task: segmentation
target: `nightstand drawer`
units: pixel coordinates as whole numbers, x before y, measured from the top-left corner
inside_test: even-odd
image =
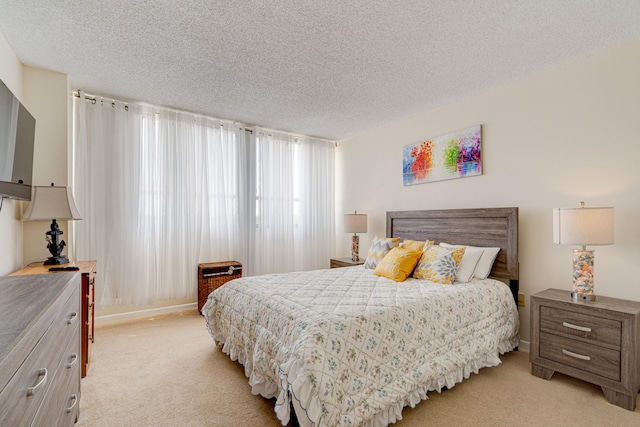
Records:
[[[620,381],[620,367],[621,353],[617,351],[562,337],[541,331],[539,345],[539,353],[541,357],[579,369],[616,381]]]
[[[615,320],[607,319],[546,306],[540,306],[540,331],[555,332],[566,335],[581,337],[594,343],[607,345],[612,348],[619,349],[621,344],[621,339],[622,327],[620,322]]]

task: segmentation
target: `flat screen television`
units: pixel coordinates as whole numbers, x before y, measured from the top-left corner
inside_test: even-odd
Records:
[[[0,197],[5,197],[23,200],[31,200],[31,193],[35,131],[35,119],[0,79]]]

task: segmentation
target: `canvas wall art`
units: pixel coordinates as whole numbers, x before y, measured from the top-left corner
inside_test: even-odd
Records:
[[[416,144],[407,145],[403,147],[403,182],[405,186],[430,182],[474,176],[482,174],[481,149],[482,142],[481,137],[481,125],[476,125],[461,130],[431,138]]]

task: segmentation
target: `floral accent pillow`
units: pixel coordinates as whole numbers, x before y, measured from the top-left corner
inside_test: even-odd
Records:
[[[364,266],[364,268],[371,269],[375,269],[378,264],[391,249],[399,245],[401,238],[387,238],[379,236],[375,236],[370,247]]]
[[[413,271],[418,261],[423,254],[422,250],[413,250],[400,247],[393,247],[377,266],[374,271],[374,274],[378,276],[386,277],[398,282],[404,281]]]
[[[499,253],[500,249],[499,247],[482,247],[466,246],[468,250],[473,249],[482,250],[483,252],[479,260],[476,265],[473,273],[473,277],[480,279],[486,279],[489,275],[498,253]],[[439,246],[450,247],[459,247],[462,245],[453,245],[441,242]]]
[[[424,248],[423,254],[414,271],[413,277],[417,279],[423,279],[444,284],[452,284],[455,280],[457,271],[465,251],[465,247],[455,248],[447,248],[433,245]]]
[[[484,252],[484,249],[461,245],[450,245],[441,243],[440,246],[454,248],[465,247],[465,251],[456,274],[456,282],[466,283],[472,280],[476,267]]]

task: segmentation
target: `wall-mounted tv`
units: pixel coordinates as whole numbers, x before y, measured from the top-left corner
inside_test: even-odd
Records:
[[[35,119],[0,79],[0,197],[5,197],[26,200],[31,200],[31,193],[35,131]]]

